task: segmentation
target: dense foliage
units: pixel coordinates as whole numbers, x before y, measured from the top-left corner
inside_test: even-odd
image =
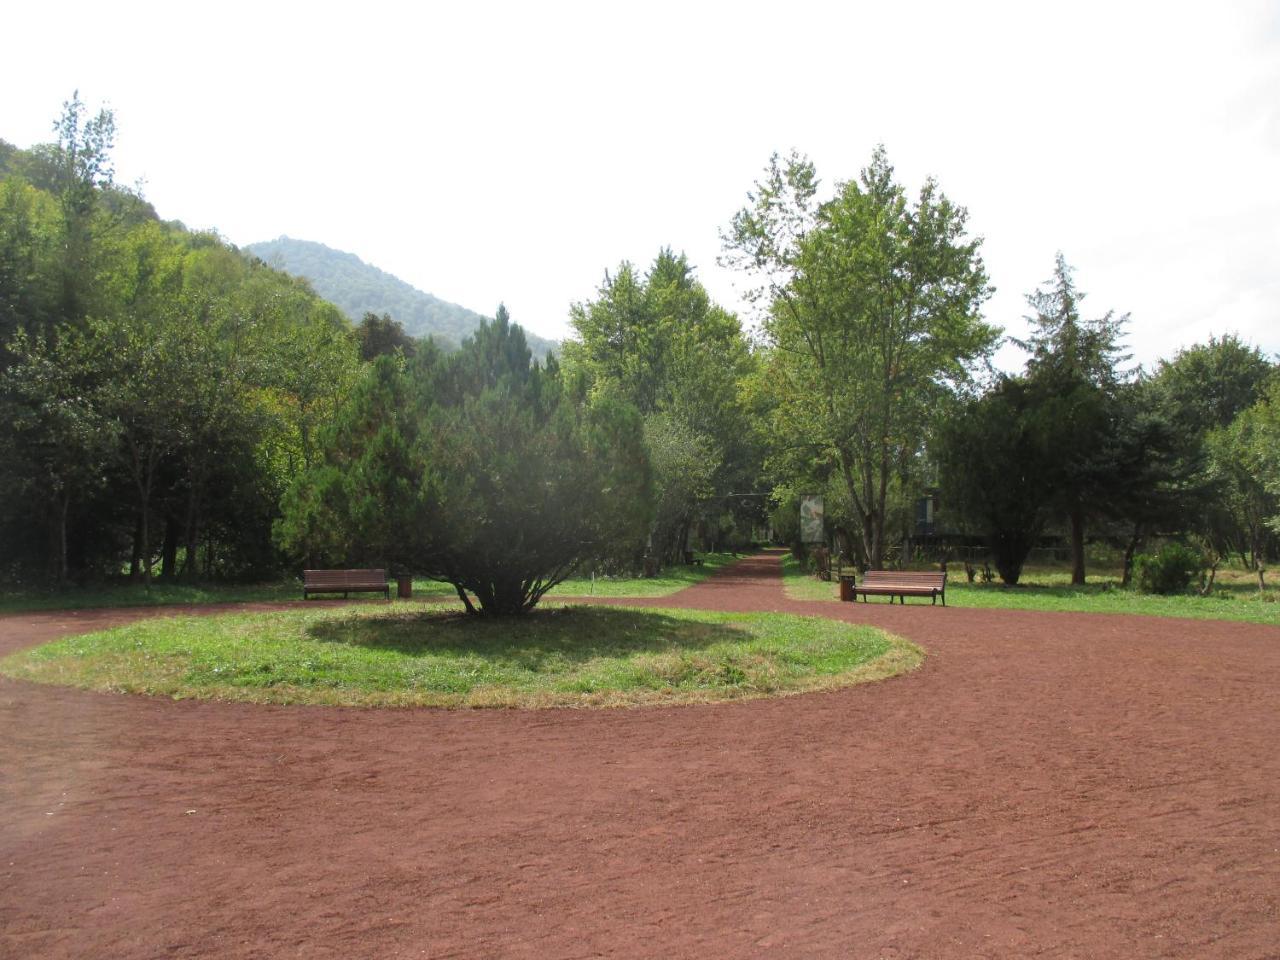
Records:
[[[929,180],[912,200],[879,148],[863,172],[822,199],[814,166],[802,156],[776,157],[724,233],[724,260],[752,278],[762,326],[753,345],[736,316],[714,303],[684,256],[664,248],[644,270],[624,261],[569,316],[575,333],[558,361],[499,310],[493,322],[425,295],[347,254],[287,238],[240,252],[212,234],[161,221],[145,199],[113,182],[114,116],[71,99],[54,127],[55,142],[22,150],[0,141],[0,580],[31,583],[114,578],[223,579],[275,575],[303,564],[382,564],[450,582],[471,610],[526,611],[575,567],[652,568],[682,561],[690,549],[746,546],[771,516],[776,537],[797,538],[799,497],[823,494],[830,543],[863,567],[905,563],[922,502],[940,509],[928,526],[933,559],[985,553],[1006,583],[1016,584],[1031,550],[1047,541],[1069,544],[1075,584],[1085,581],[1085,543],[1103,538],[1124,552],[1126,576],[1149,577],[1175,541],[1212,569],[1230,557],[1259,572],[1280,553],[1280,381],[1273,358],[1228,334],[1188,348],[1149,371],[1126,368],[1123,316],[1084,317],[1071,269],[1060,254],[1048,282],[1029,296],[1027,363],[1019,374],[995,377],[986,366],[1000,335],[979,313],[990,292],[978,239],[967,234],[967,216]]]
[[[977,239],[966,236],[967,214],[927,181],[912,204],[881,147],[857,180],[838,184],[833,198],[819,203],[817,174],[809,160],[793,155],[783,163],[777,156],[724,237],[727,259],[759,281],[755,295],[767,303],[764,389],[771,398],[774,466],[786,490],[835,480],[852,524],[847,537],[859,562],[878,569],[884,563],[894,508],[921,480],[915,468],[942,403],[995,346],[999,331],[981,321],[978,309],[990,293]]]
[[[485,321],[454,355],[426,348],[411,359],[385,356],[377,360],[321,437],[322,460],[299,477],[287,495],[279,534],[286,545],[324,563],[401,566],[452,584],[468,611],[501,614],[525,613],[576,567],[633,551],[650,516],[649,472],[640,419],[629,405],[611,397],[588,397],[571,389],[553,357],[544,366],[532,360],[523,332],[500,308],[493,323]]]
[[[645,275],[626,262],[606,277],[595,300],[574,305],[569,316],[578,338],[564,344],[564,362],[570,375],[582,381],[593,397],[621,399],[636,408],[644,418],[644,430],[655,483],[656,513],[649,537],[652,557],[667,563],[680,560],[694,530],[713,548],[736,531],[762,517],[763,498],[757,495],[761,452],[754,418],[743,394],[744,382],[755,367],[738,319],[712,302],[684,256],[662,249]]]
[[[990,392],[961,406],[940,432],[934,450],[953,510],[974,523],[986,541],[988,551],[1003,582],[1017,585],[1024,563],[1051,517],[1046,488],[1051,452],[1045,421],[1037,415],[1041,408],[1039,392],[1024,378],[1003,377]]]
[[[1186,592],[1202,569],[1202,558],[1198,552],[1182,544],[1170,542],[1154,554],[1143,554],[1136,557],[1134,563],[1138,588],[1141,592],[1170,595]]]
[[[148,205],[111,182],[112,117],[105,111],[87,120],[81,103],[73,98],[56,127],[58,142],[28,151],[6,150],[0,205],[0,420],[0,553],[5,580],[97,578],[125,571],[148,580],[158,553],[163,577],[242,576],[274,571],[281,563],[270,534],[278,500],[292,472],[312,457],[314,432],[335,408],[358,364],[350,328],[338,312],[296,281],[240,254],[214,236],[159,222]]]

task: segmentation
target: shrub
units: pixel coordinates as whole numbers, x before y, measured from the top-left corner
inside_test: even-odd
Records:
[[[285,499],[277,536],[285,547],[343,565],[387,565],[453,584],[470,613],[473,596],[484,614],[524,614],[575,568],[634,554],[650,524],[651,485],[641,420],[632,408],[604,397],[588,398],[565,382],[553,357],[543,365],[533,361],[522,330],[500,309],[494,321],[484,323],[450,356],[424,343],[411,358],[380,356],[319,439],[324,460],[302,474]]]
[[[1164,546],[1154,555],[1146,554],[1135,557],[1136,584],[1140,592],[1166,595],[1184,593],[1200,574],[1203,565],[1201,556],[1194,550],[1184,544],[1172,543]]]

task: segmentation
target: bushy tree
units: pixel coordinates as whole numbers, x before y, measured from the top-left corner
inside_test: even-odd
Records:
[[[641,535],[650,514],[650,480],[640,419],[633,407],[608,398],[589,399],[570,390],[554,358],[544,366],[533,362],[521,328],[500,308],[493,323],[484,323],[456,354],[446,357],[430,349],[407,361],[380,358],[365,384],[339,416],[337,427],[322,434],[323,460],[296,483],[286,501],[281,537],[296,550],[320,549],[333,559],[369,560],[378,556],[413,565],[418,572],[453,584],[469,613],[510,614],[526,612],[579,564],[609,556]]]
[[[361,359],[371,361],[380,356],[393,354],[398,351],[406,356],[411,356],[416,352],[417,341],[406,332],[403,325],[386,314],[380,315],[366,311],[355,332],[360,346]]]
[[[774,395],[772,425],[774,449],[786,452],[786,460],[826,465],[839,478],[856,514],[856,544],[861,563],[881,567],[894,511],[894,491],[903,491],[944,399],[994,347],[999,331],[981,321],[978,308],[990,293],[977,239],[966,235],[967,214],[927,180],[913,204],[896,180],[883,148],[877,150],[857,181],[837,184],[834,198],[819,203],[816,170],[808,160],[795,154],[782,163],[777,155],[724,236],[725,260],[759,280],[753,296],[766,306],[765,329],[769,344],[766,381]]]
[[[614,397],[635,406],[645,421],[658,508],[650,537],[653,555],[667,562],[681,558],[691,526],[716,521],[727,511],[743,513],[760,507],[758,501],[729,495],[755,491],[761,461],[756,429],[742,398],[742,386],[754,363],[737,318],[713,303],[685,257],[664,248],[643,276],[628,262],[607,275],[594,300],[573,305],[570,318],[578,339],[566,342],[562,351],[568,376],[583,380],[593,397]]]
[[[1024,377],[1003,377],[990,392],[961,406],[941,430],[934,449],[944,483],[943,494],[948,507],[982,531],[999,575],[1006,584],[1017,585],[1024,564],[1050,517],[1047,482],[1050,453],[1043,420],[1038,416],[1040,397]]]
[[[1275,370],[1274,366],[1258,348],[1248,345],[1231,333],[1178,351],[1172,359],[1159,361],[1151,379],[1170,408],[1179,430],[1202,437],[1209,430],[1226,427],[1237,415],[1260,399]]]
[[[424,553],[429,540],[431,521],[420,478],[425,473],[417,444],[420,422],[409,405],[409,386],[402,357],[382,356],[369,366],[334,419],[321,432],[324,461],[298,477],[286,493],[276,532],[284,544],[305,555],[309,566],[331,563],[403,567]]]
[[[1211,477],[1215,482],[1215,490],[1241,534],[1236,548],[1247,565],[1258,570],[1266,556],[1272,531],[1280,532],[1280,381],[1272,381],[1270,388],[1260,400],[1242,411],[1225,427],[1211,431],[1206,438]]]
[[[1188,450],[1184,469],[1194,472],[1202,495],[1184,510],[1179,529],[1192,529],[1216,556],[1238,553],[1246,565],[1257,565],[1268,538],[1261,520],[1268,513],[1267,491],[1257,462],[1251,468],[1253,444],[1245,438],[1255,433],[1243,423],[1236,428],[1235,421],[1263,400],[1269,385],[1276,381],[1275,367],[1257,348],[1249,346],[1230,334],[1179,351],[1172,360],[1161,361],[1149,382],[1151,399],[1168,415]]]

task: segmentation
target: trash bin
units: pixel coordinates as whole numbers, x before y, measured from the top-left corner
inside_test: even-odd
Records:
[[[839,599],[842,601],[854,601],[854,595],[853,591],[855,582],[855,575],[841,575],[839,578]]]
[[[397,576],[397,597],[400,599],[409,599],[412,595],[412,576]]]

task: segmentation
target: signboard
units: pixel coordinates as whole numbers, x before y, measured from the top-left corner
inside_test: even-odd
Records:
[[[824,510],[822,495],[806,495],[801,498],[800,513],[801,538],[804,543],[808,544],[825,543],[825,538],[823,514]]]

